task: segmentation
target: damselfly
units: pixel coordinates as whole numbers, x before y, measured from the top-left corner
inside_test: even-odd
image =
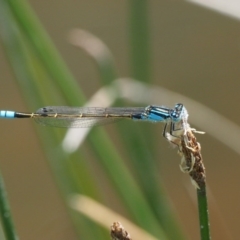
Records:
[[[188,117],[187,112],[182,103],[177,103],[173,109],[161,106],[152,105],[145,107],[117,107],[113,108],[93,107],[78,107],[56,106],[51,106],[40,108],[36,112],[32,113],[28,113],[5,110],[0,110],[0,118],[33,118],[37,123],[48,126],[57,127],[68,128],[72,128],[91,127],[96,125],[100,125],[112,122],[116,120],[125,119],[130,119],[139,121],[160,122],[166,122],[165,131],[168,124],[171,123],[171,127],[170,132],[174,130],[175,124]]]

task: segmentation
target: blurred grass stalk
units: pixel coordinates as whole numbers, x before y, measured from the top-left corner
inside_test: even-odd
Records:
[[[2,233],[0,233],[0,238],[2,239],[13,240],[17,240],[18,238],[14,227],[10,210],[10,208],[7,197],[7,193],[6,193],[3,179],[0,173],[0,214],[1,218],[2,228],[4,234],[3,238],[1,238]]]
[[[1,32],[3,41],[8,58],[24,97],[29,106],[33,109],[56,102],[59,106],[59,102],[72,106],[79,106],[83,105],[85,98],[78,84],[67,68],[30,8],[25,1],[15,0],[0,0],[1,26]],[[107,175],[111,184],[119,199],[133,221],[144,229],[160,239],[183,239],[181,232],[177,226],[165,201],[161,190],[154,177],[157,173],[154,163],[154,150],[146,149],[144,135],[130,129],[120,130],[129,134],[127,139],[126,134],[122,134],[123,139],[126,140],[129,155],[138,177],[135,181],[104,131],[99,128],[89,135],[89,143],[93,152]],[[91,172],[88,168],[87,161],[79,152],[69,155],[59,146],[63,135],[57,130],[37,130],[41,137],[43,147],[51,165],[64,199],[68,200],[68,195],[74,192],[83,193],[100,200],[104,194],[102,189],[98,189]],[[149,43],[147,18],[147,1],[130,1],[130,24],[132,56],[133,75],[143,81],[150,81]],[[82,226],[77,228],[84,239],[106,239],[107,231],[102,232],[96,225],[79,217],[71,212],[73,219]],[[113,81],[117,76],[115,68],[111,58],[103,63],[101,59],[95,59],[99,69],[102,83],[107,84]],[[89,185],[82,184],[82,178]]]

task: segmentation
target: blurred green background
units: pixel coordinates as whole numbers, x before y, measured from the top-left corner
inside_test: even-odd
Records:
[[[163,211],[159,202],[159,209],[154,209],[158,201],[167,202],[178,225],[185,237],[179,239],[199,239],[198,217],[195,191],[188,176],[179,171],[179,157],[162,136],[163,125],[146,124],[127,122],[101,127],[101,130],[93,129],[90,135],[78,151],[79,156],[59,160],[60,172],[57,166],[57,155],[53,155],[64,136],[65,130],[55,130],[37,125],[32,120],[1,120],[1,135],[0,142],[1,150],[0,165],[8,193],[15,225],[21,239],[60,239],[99,239],[108,239],[106,230],[97,227],[79,214],[74,214],[75,224],[73,224],[63,199],[71,192],[78,192],[89,195],[110,208],[134,221],[133,217],[118,194],[119,190],[114,188],[113,180],[109,176],[99,162],[98,156],[92,148],[91,139],[99,138],[98,131],[106,130],[117,152],[139,187],[148,203],[152,208],[153,215]],[[240,97],[239,91],[240,87],[240,22],[234,19],[183,1],[150,1],[145,3],[147,30],[145,36],[147,45],[137,57],[149,56],[142,81],[161,86],[191,98],[213,109],[237,124],[240,122],[240,117],[238,104]],[[32,1],[28,1],[67,65],[88,100],[103,84],[96,63],[84,52],[71,45],[68,40],[70,31],[74,28],[80,28],[88,31],[102,40],[109,48],[114,57],[117,77],[136,77],[133,66],[134,58],[134,51],[132,18],[137,1],[123,1],[115,2],[106,0],[100,1]],[[207,174],[211,230],[213,239],[238,239],[239,227],[238,221],[240,212],[239,171],[240,166],[239,155],[209,135],[197,136],[202,148],[202,152]],[[1,41],[0,54],[1,84],[0,91],[0,109],[9,109],[31,112],[42,106],[31,102],[17,82],[5,54],[4,45]],[[44,105],[65,105],[67,101],[55,91],[53,84],[38,82],[43,85],[41,95],[54,95],[53,99]],[[135,152],[142,149],[152,164],[144,169],[144,163],[139,163],[140,169],[135,169],[136,155],[131,155],[131,146]],[[142,137],[141,145],[128,146],[132,139],[131,134]],[[38,78],[48,78],[54,83],[55,79],[45,75],[40,67]],[[53,132],[58,137],[51,139],[47,138],[48,132]],[[65,164],[69,168],[67,173],[59,174]],[[52,152],[44,146],[49,144],[56,147]],[[148,178],[155,182],[155,186],[147,186]],[[149,198],[147,188],[151,191],[159,190]],[[124,102],[124,106],[135,106],[130,102]],[[209,122],[209,125],[218,125],[218,119],[214,122]],[[155,102],[150,104],[164,105],[164,102]],[[132,134],[126,129],[135,129]],[[129,192],[129,198],[134,197],[132,192]],[[164,216],[159,217],[159,226]],[[194,112],[190,112],[189,123]],[[52,162],[46,159],[51,159],[50,155],[54,156]],[[36,104],[36,109],[31,109],[32,105]],[[69,189],[68,180],[73,186]],[[87,235],[92,229],[93,235]],[[21,41],[28,41],[26,36]],[[35,58],[35,65],[39,64]],[[69,172],[74,175],[68,177]],[[36,93],[32,92],[34,98]],[[151,173],[152,168],[155,172]]]

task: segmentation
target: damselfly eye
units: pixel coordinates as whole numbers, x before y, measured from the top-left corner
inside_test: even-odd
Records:
[[[172,121],[177,122],[181,120],[183,111],[183,104],[179,103],[177,104],[176,104],[172,113],[171,112],[171,117]]]

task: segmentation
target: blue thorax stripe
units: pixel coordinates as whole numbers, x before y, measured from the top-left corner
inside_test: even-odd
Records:
[[[146,118],[151,121],[156,122],[163,122],[170,118],[170,114],[171,110],[167,108],[155,106],[148,106],[150,107],[146,108],[146,116],[147,114]]]

